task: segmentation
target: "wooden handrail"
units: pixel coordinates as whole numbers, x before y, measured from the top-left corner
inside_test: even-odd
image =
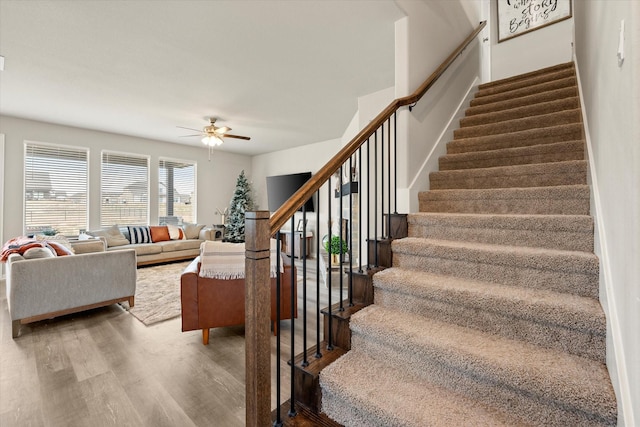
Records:
[[[418,88],[413,94],[394,100],[364,128],[314,175],[270,217],[270,231],[273,237],[295,213],[338,169],[343,164],[362,146],[375,131],[401,107],[417,103],[462,52],[475,38],[486,25],[486,21],[482,21],[479,25],[444,61]]]

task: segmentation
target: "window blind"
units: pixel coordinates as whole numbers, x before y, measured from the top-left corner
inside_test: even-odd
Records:
[[[195,210],[195,171],[196,167],[195,163],[166,159],[160,159],[159,164],[159,189],[158,193],[159,219],[159,224],[181,224],[185,222],[193,223],[196,219]]]
[[[78,235],[80,229],[87,229],[88,218],[88,149],[82,148],[67,147],[51,144],[25,142],[24,169],[24,214],[24,226],[26,235],[42,232],[55,232],[67,235]]]
[[[149,220],[149,160],[148,156],[126,154],[103,151],[101,165],[101,226],[104,227],[116,224],[123,225],[147,225]]]

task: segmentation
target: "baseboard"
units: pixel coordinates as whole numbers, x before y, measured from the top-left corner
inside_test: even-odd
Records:
[[[624,346],[620,330],[620,324],[612,280],[610,259],[607,248],[607,237],[606,230],[601,220],[603,217],[596,170],[593,155],[593,147],[591,141],[583,93],[577,59],[574,54],[574,60],[582,113],[589,166],[589,182],[591,190],[592,215],[595,222],[595,251],[600,259],[601,277],[600,289],[601,303],[605,312],[611,334],[611,348],[607,347],[607,367],[610,373],[616,373],[612,380],[618,401],[618,425],[636,426],[633,410],[633,403],[631,397],[627,364],[624,356]],[[619,416],[621,412],[624,419]]]

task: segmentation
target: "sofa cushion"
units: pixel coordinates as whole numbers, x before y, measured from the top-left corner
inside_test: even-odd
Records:
[[[162,248],[161,244],[145,243],[147,244],[132,244],[124,248],[108,248],[107,251],[117,250],[122,249],[134,249],[137,256],[143,255],[147,255],[158,254],[162,252]]]
[[[191,239],[193,240],[177,240],[167,241],[161,242],[157,244],[161,247],[163,252],[167,252],[185,250],[195,249],[199,249],[202,242],[203,241]]]
[[[184,229],[186,237],[186,239],[198,239],[199,237],[200,231],[206,226],[203,224],[193,224],[185,223],[184,225]]]
[[[120,231],[120,230],[116,224],[106,229],[100,230],[88,231],[87,234],[96,237],[103,237],[106,239],[107,247],[112,247],[128,245],[130,242],[126,238]]]
[[[150,232],[151,240],[154,243],[171,240],[170,239],[169,231],[167,226],[150,226],[149,228]]]
[[[64,245],[57,241],[48,241],[47,243],[49,247],[53,249],[55,252],[56,256],[63,256],[74,255],[74,253],[73,249],[69,249]]]
[[[24,259],[32,259],[47,258],[51,258],[56,256],[54,252],[48,248],[42,247],[33,247],[26,250],[23,255]]]
[[[58,256],[62,255],[66,255],[73,254],[74,250],[70,242],[67,237],[61,234],[57,234],[53,236],[39,235],[35,236],[36,240],[40,242],[55,243],[59,246],[54,248]],[[58,247],[63,246],[63,249]]]
[[[151,238],[149,228],[148,226],[128,226],[129,231],[131,240],[131,244],[151,243]]]

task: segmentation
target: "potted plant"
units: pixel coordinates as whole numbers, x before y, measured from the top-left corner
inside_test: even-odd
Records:
[[[344,254],[348,252],[348,247],[347,243],[338,236],[332,236],[330,241],[326,237],[323,239],[324,247],[327,252],[331,254],[332,258],[332,263],[337,265],[340,261],[339,255]]]

